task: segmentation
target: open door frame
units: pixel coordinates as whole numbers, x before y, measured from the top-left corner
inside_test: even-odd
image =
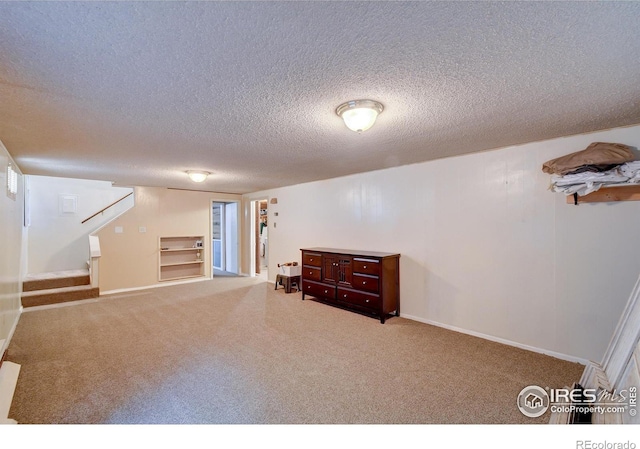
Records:
[[[236,200],[222,199],[214,199],[211,200],[210,215],[210,233],[211,255],[211,276],[214,277],[214,258],[213,235],[213,214],[214,204],[228,205],[232,203],[236,205],[235,210],[235,222],[234,231],[235,239],[230,242],[227,241],[229,231],[226,218],[225,215],[228,214],[224,206],[221,216],[221,220],[224,217],[225,219],[221,221],[221,226],[223,230],[222,237],[224,254],[221,257],[227,258],[226,252],[230,246],[236,254],[230,259],[234,260],[232,269],[229,269],[229,260],[225,260],[224,270],[236,274],[240,273],[240,246],[241,224],[241,202]]]
[[[254,223],[254,237],[255,241],[254,254],[255,273],[256,275],[260,274],[260,244],[259,223],[260,217],[259,212],[260,200],[256,200],[254,203],[254,216],[255,214]]]

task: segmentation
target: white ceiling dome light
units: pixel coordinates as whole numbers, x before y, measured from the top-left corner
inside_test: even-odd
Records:
[[[367,130],[372,127],[375,122],[377,117],[384,109],[382,104],[373,100],[353,100],[342,104],[336,108],[336,112],[338,116],[342,117],[347,127],[352,130],[359,133]]]
[[[187,171],[187,173],[189,177],[193,182],[200,183],[206,180],[206,179],[210,173],[205,171]]]

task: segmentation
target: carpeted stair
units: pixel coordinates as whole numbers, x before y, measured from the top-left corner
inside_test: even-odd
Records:
[[[90,287],[90,278],[88,270],[71,270],[56,272],[31,274],[26,277],[23,283],[22,305],[24,308],[94,298],[99,297],[99,289]]]

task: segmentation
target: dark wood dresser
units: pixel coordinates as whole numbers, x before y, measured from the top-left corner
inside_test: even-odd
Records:
[[[308,295],[330,304],[379,318],[383,324],[390,315],[399,316],[400,312],[399,281],[399,264],[400,254],[327,248],[301,248],[302,256],[302,300]]]

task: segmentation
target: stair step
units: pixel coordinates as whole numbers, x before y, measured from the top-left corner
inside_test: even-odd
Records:
[[[84,299],[95,298],[99,296],[99,288],[93,288],[89,285],[74,286],[25,292],[23,292],[21,299],[23,308],[45,305],[56,304],[65,302],[82,300]]]
[[[27,292],[67,287],[86,285],[90,284],[90,279],[88,270],[71,270],[46,273],[31,274],[25,277],[23,284],[23,292]]]

